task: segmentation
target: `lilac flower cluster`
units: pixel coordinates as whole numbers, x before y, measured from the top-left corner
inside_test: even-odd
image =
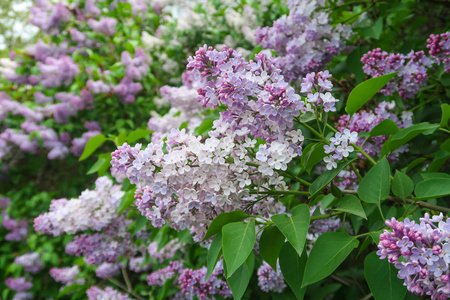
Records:
[[[335,112],[336,110],[335,105],[339,100],[333,97],[330,92],[332,89],[333,85],[329,79],[332,75],[327,71],[321,71],[316,74],[315,72],[309,73],[302,79],[301,88],[301,92],[307,95],[306,99],[304,99],[306,106],[302,108],[302,112],[306,112],[309,111],[313,112],[318,111],[323,111],[327,112],[331,111]]]
[[[162,287],[168,279],[169,279],[173,278],[183,270],[183,266],[181,261],[170,261],[168,266],[153,272],[147,276],[147,281],[150,286],[157,286]],[[176,284],[177,282],[177,278],[175,278],[174,283]]]
[[[86,292],[88,297],[88,300],[102,300],[106,299],[113,300],[132,300],[128,296],[120,293],[116,290],[111,287],[107,287],[103,290],[95,286],[91,286]]]
[[[424,51],[420,51],[416,52],[412,51],[407,55],[401,54],[388,53],[378,48],[363,55],[361,62],[365,64],[363,67],[364,72],[372,77],[376,77],[393,72],[400,72],[379,91],[384,95],[392,95],[396,90],[402,98],[413,98],[426,83],[428,78],[427,74],[428,68],[432,67],[432,60],[425,55]]]
[[[182,248],[186,245],[183,243],[179,243],[178,238],[174,238],[176,239],[171,239],[168,243],[158,250],[158,244],[159,243],[155,242],[150,243],[147,249],[150,256],[151,257],[160,263],[164,262],[165,260],[173,258],[178,250],[182,250]]]
[[[28,224],[27,220],[23,219],[24,220],[17,220],[10,218],[7,214],[2,221],[2,225],[4,228],[12,232],[8,233],[5,237],[5,240],[10,241],[24,241],[25,237],[28,233]]]
[[[301,138],[301,133],[295,131],[283,142],[273,142],[260,147],[255,160],[250,157],[250,152],[255,152],[256,141],[244,136],[247,132],[236,132],[226,128],[221,139],[212,137],[202,141],[197,137],[182,130],[174,130],[167,138],[166,145],[162,142],[149,144],[144,151],[139,143],[134,147],[125,144],[112,153],[112,169],[126,174],[132,184],[137,184],[136,204],[141,213],[149,219],[156,228],[166,223],[176,230],[191,229],[195,240],[201,240],[209,224],[218,214],[250,206],[250,211],[265,216],[279,212],[284,206],[269,197],[252,206],[255,196],[250,197],[246,187],[252,183],[266,187],[270,186],[277,189],[285,189],[285,183],[275,170],[285,170],[287,164],[296,154],[296,149],[290,146]],[[246,164],[253,160],[255,165]],[[256,172],[259,168],[264,175]],[[164,145],[167,153],[163,151]]]
[[[358,140],[358,133],[355,131],[351,131],[348,129],[344,129],[343,132],[339,132],[335,133],[334,137],[330,138],[330,145],[324,145],[324,149],[326,154],[331,154],[333,155],[325,156],[323,160],[326,164],[326,169],[330,170],[337,167],[336,161],[341,161],[344,157],[348,157],[350,153],[354,151],[354,147],[350,144],[355,144]]]
[[[95,272],[97,277],[104,279],[108,278],[113,277],[118,274],[119,274],[119,264],[104,262],[98,266]]]
[[[30,23],[38,27],[43,31],[49,34],[54,35],[58,34],[60,25],[66,22],[70,21],[71,14],[69,10],[65,7],[63,3],[59,2],[54,5],[48,0],[35,0],[35,6],[32,7],[30,11],[31,14]]]
[[[430,35],[429,39],[427,39],[427,46],[430,55],[438,65],[443,63],[445,72],[450,73],[450,32],[439,34],[434,34]]]
[[[450,245],[449,241],[450,221],[448,217],[445,222],[442,213],[438,216],[430,217],[427,212],[424,217],[420,219],[420,224],[407,218],[402,222],[395,219],[386,220],[386,225],[394,231],[385,230],[381,235],[377,253],[382,260],[387,257],[389,262],[393,264],[399,269],[398,276],[400,279],[404,279],[404,284],[410,292],[420,295],[426,295],[431,296],[431,299],[446,299],[450,297],[450,272],[449,268],[450,258]]]
[[[275,21],[272,27],[266,27],[258,29],[255,34],[257,42],[264,48],[274,50],[278,56],[273,59],[276,66],[281,69],[283,74],[288,81],[295,81],[310,72],[316,72],[324,68],[327,63],[345,47],[345,43],[352,35],[351,29],[349,25],[338,24],[334,28],[330,23],[329,13],[323,10],[318,11],[323,5],[323,1],[304,1],[288,0],[288,7],[290,11],[289,16],[284,15],[279,19]]]
[[[6,278],[5,283],[8,287],[9,288],[18,292],[23,292],[28,290],[32,288],[32,283],[30,282],[24,277],[13,278],[9,277],[10,278]]]
[[[130,257],[128,268],[134,272],[136,272],[136,273],[148,271],[152,266],[152,264],[150,263],[145,263],[145,257],[143,256],[133,256],[135,257]]]
[[[38,253],[34,252],[33,252],[16,257],[14,261],[15,264],[23,266],[26,272],[35,273],[39,272],[43,267]]]
[[[197,51],[195,56],[188,59],[187,69],[200,71],[201,85],[198,91],[198,100],[203,106],[215,108],[221,105],[227,106],[227,110],[220,114],[220,119],[215,123],[214,128],[219,128],[225,123],[235,131],[244,131],[256,138],[260,138],[269,141],[282,137],[283,132],[293,128],[293,118],[299,116],[299,111],[304,105],[300,98],[284,79],[271,60],[266,58],[262,53],[256,55],[254,61],[247,62],[242,58],[240,53],[224,46],[221,52],[205,45]]]
[[[74,77],[80,73],[79,67],[73,60],[70,56],[64,55],[58,58],[51,57],[47,57],[44,62],[38,62],[37,64],[39,68],[40,75],[30,75],[29,79],[32,84],[36,84],[39,83],[43,86],[47,88],[56,87],[63,85],[69,85],[72,81]]]
[[[265,293],[271,292],[282,293],[286,287],[286,284],[280,268],[277,265],[277,272],[274,271],[272,267],[265,262],[260,266],[257,272],[258,280],[258,284],[262,291],[267,292]]]
[[[117,209],[124,194],[120,185],[113,185],[113,183],[108,177],[101,177],[96,180],[96,185],[95,190],[86,190],[77,198],[69,200],[63,199],[53,200],[50,207],[50,212],[46,212],[35,219],[34,224],[35,230],[56,236],[66,233],[71,234],[89,229],[98,231],[112,223],[117,217]]]
[[[395,122],[400,129],[408,127],[412,125],[412,112],[403,111],[399,118],[393,111],[395,107],[395,101],[390,102],[382,101],[374,111],[361,111],[354,114],[350,119],[350,115],[344,115],[340,117],[337,128],[340,132],[348,130],[353,134],[363,132],[370,132],[373,128],[384,120],[389,119]],[[379,156],[383,144],[388,137],[386,136],[377,136],[372,138],[363,144],[364,140],[363,136],[358,138],[355,134],[356,141],[354,140],[350,143],[354,143],[359,146],[363,145],[363,150],[372,157]],[[404,145],[393,152],[389,157],[390,161],[395,161],[399,154],[407,151],[407,145]],[[359,152],[358,154],[362,159],[363,157]]]
[[[61,268],[53,268],[50,270],[50,274],[53,278],[56,281],[62,283],[66,285],[70,285],[76,282],[76,278],[79,273],[79,269],[77,265],[75,265],[71,267]]]
[[[73,154],[77,156],[81,156],[87,143],[89,139],[93,137],[101,134],[101,129],[100,125],[96,122],[85,122],[85,128],[89,130],[88,131],[82,134],[83,135],[79,138],[74,138],[72,141],[72,146],[70,150]]]
[[[104,34],[108,36],[112,36],[114,35],[116,31],[116,27],[118,22],[117,19],[112,18],[108,17],[101,17],[99,21],[93,19],[89,19],[87,23],[90,28],[97,32]]]

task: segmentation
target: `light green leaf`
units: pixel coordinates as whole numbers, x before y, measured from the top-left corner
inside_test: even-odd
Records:
[[[305,204],[301,204],[294,209],[291,217],[285,214],[281,214],[275,215],[271,217],[272,220],[278,228],[288,240],[295,249],[299,255],[301,255],[306,241],[306,237],[309,227],[310,218],[310,214],[309,207]]]
[[[301,288],[301,282],[302,282],[307,259],[306,248],[300,257],[296,251],[289,242],[285,242],[281,249],[279,261],[281,271],[286,282],[292,290],[298,300],[303,299],[306,289],[307,288]]]
[[[261,258],[265,261],[276,271],[277,269],[277,262],[280,252],[281,248],[285,242],[285,237],[276,226],[271,225],[264,230],[261,236],[259,243],[259,247]]]
[[[96,163],[90,168],[86,174],[88,175],[96,172],[107,162],[106,158],[103,158],[99,157]]]
[[[82,154],[78,161],[81,161],[87,159],[94,151],[104,143],[107,139],[104,135],[98,135],[93,137],[87,142]]]
[[[126,139],[127,143],[130,144],[149,135],[153,133],[154,132],[149,130],[143,129],[138,129],[129,133]]]
[[[125,193],[125,194],[122,198],[121,203],[120,203],[118,208],[117,213],[120,213],[127,208],[133,203],[135,199],[134,197],[136,189],[137,188],[133,188]]]
[[[445,103],[441,105],[442,111],[442,116],[440,124],[441,127],[449,127],[450,111],[450,105],[446,103]]]
[[[364,210],[361,204],[359,199],[356,196],[352,195],[347,195],[343,197],[343,198],[339,203],[337,208],[335,210],[341,211],[353,214],[361,217],[367,220],[367,218]]]
[[[363,82],[354,88],[348,97],[347,104],[345,109],[348,114],[352,115],[372,97],[392,79],[397,73],[397,72],[392,73],[373,78]]]
[[[359,245],[359,241],[354,237],[342,232],[326,232],[321,235],[318,238],[312,249],[306,264],[302,287],[305,287],[327,277],[335,271],[351,252],[355,248]]]
[[[194,130],[194,134],[199,135],[201,135],[211,130],[213,126],[213,123],[215,119],[206,119]]]
[[[374,251],[365,258],[364,265],[364,274],[373,296],[376,300],[401,300],[405,297],[407,290],[403,285],[403,280],[399,279],[397,276],[398,271],[393,264],[389,263],[386,259],[382,260],[379,257]]]
[[[396,133],[400,130],[399,129],[396,123],[390,119],[385,119],[373,128],[370,133],[370,137],[385,135],[391,135]]]
[[[450,174],[444,173],[422,173],[421,175],[424,180],[438,178],[450,178]]]
[[[405,174],[397,170],[394,177],[392,184],[392,191],[394,195],[402,199],[406,199],[413,192],[414,188],[414,184],[412,180]]]
[[[211,275],[215,267],[217,262],[219,259],[222,252],[222,234],[220,231],[213,240],[208,251],[207,258],[207,272],[206,279],[208,279]]]
[[[431,124],[427,122],[416,124],[402,129],[398,132],[390,137],[384,144],[381,150],[380,156],[382,157],[392,152],[412,139],[420,134],[430,130],[432,131],[437,129],[440,126],[437,124]]]
[[[237,222],[245,219],[250,216],[242,211],[234,211],[232,212],[222,213],[215,218],[210,225],[208,229],[204,239],[202,240],[205,240],[217,233],[221,232],[223,226],[229,223]]]
[[[351,159],[353,160],[346,161],[341,163],[337,165],[337,168],[330,170],[328,170],[322,174],[314,181],[310,187],[310,192],[311,198],[315,196],[321,190],[333,180],[348,164],[352,163],[355,159]]]
[[[358,194],[361,200],[368,203],[374,203],[380,206],[381,201],[386,199],[389,195],[390,189],[390,166],[385,156],[376,165],[372,167],[363,179],[360,184],[358,188]]]
[[[247,223],[241,222],[231,223],[222,227],[222,248],[223,254],[227,267],[227,277],[229,277],[243,264],[250,254],[256,241],[255,225],[255,221],[253,218]]]
[[[416,186],[415,190],[416,200],[424,200],[428,199],[444,197],[445,196],[450,195],[450,178],[432,178],[434,179],[429,179],[419,182]]]

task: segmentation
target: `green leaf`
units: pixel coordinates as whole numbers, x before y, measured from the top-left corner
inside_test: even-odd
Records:
[[[374,251],[365,258],[364,265],[364,275],[375,300],[399,300],[404,299],[407,291],[406,287],[403,286],[403,280],[399,279],[397,276],[398,271],[393,264],[389,263],[386,259],[382,260],[379,257]]]
[[[207,258],[207,272],[206,279],[208,279],[211,275],[215,267],[217,262],[219,259],[222,252],[222,234],[220,231],[213,240],[208,251]]]
[[[305,150],[304,155],[302,155],[301,160],[302,165],[304,170],[305,170],[310,174],[313,167],[318,163],[322,161],[322,160],[326,155],[324,152],[324,143],[316,143],[318,144],[312,143],[314,144],[309,144]]]
[[[260,254],[263,260],[267,262],[276,272],[277,269],[277,261],[280,254],[280,250],[285,242],[285,237],[276,226],[271,225],[264,230],[262,234],[259,242],[259,246]]]
[[[389,195],[390,189],[390,166],[385,156],[374,166],[373,166],[362,180],[358,188],[358,194],[361,200],[368,203],[374,203],[380,206],[381,201],[386,199]]]
[[[333,183],[333,180],[331,183],[331,192],[334,197],[338,199],[342,199],[343,195],[341,190]]]
[[[372,97],[392,79],[397,73],[397,72],[392,73],[373,78],[363,82],[354,88],[350,94],[348,98],[345,110],[348,114],[352,115]]]
[[[337,208],[335,210],[341,211],[353,214],[361,217],[367,220],[367,218],[364,210],[361,204],[359,199],[356,196],[352,195],[347,195],[343,197],[343,198],[339,203]]]
[[[229,277],[243,264],[250,254],[256,241],[255,225],[255,221],[253,218],[247,223],[241,222],[231,223],[222,227],[222,236],[223,254],[227,267],[227,277]]]
[[[92,153],[104,143],[107,139],[104,135],[98,135],[93,137],[87,142],[82,154],[78,161],[81,161],[87,159]]]
[[[80,289],[80,285],[76,284],[72,284],[67,286],[66,286],[58,293],[57,297],[60,298],[68,294],[69,293],[73,292]]]
[[[442,111],[442,116],[440,124],[441,127],[449,127],[450,111],[450,105],[446,103],[445,103],[441,105]]]
[[[427,171],[431,173],[439,171],[444,163],[450,158],[450,152],[441,150],[437,151],[433,160],[430,164]]]
[[[442,197],[450,195],[450,178],[432,178],[434,179],[429,179],[419,182],[416,186],[415,190],[416,200],[423,200]]]
[[[307,123],[315,119],[316,117],[314,113],[309,111],[305,113],[300,116],[300,121],[303,123]]]
[[[337,168],[330,170],[328,170],[322,174],[314,181],[310,187],[310,192],[311,198],[315,196],[322,189],[330,183],[348,164],[352,163],[352,162],[357,159],[353,159],[348,161],[342,162],[341,163],[337,165]]]
[[[194,134],[199,135],[201,135],[211,130],[213,126],[213,123],[215,119],[206,119],[194,130]]]
[[[422,173],[421,175],[424,180],[438,178],[450,178],[450,174],[444,173]]]
[[[382,157],[392,152],[412,139],[418,135],[426,131],[431,130],[435,130],[440,126],[437,124],[431,124],[427,122],[416,124],[402,129],[398,132],[390,137],[384,144],[381,150],[380,156]]]
[[[135,222],[135,227],[134,227],[132,232],[132,236],[136,235],[143,227],[147,224],[148,220],[145,216],[141,215],[139,215]]]
[[[358,247],[359,243],[357,239],[342,232],[326,232],[321,235],[318,238],[312,249],[306,264],[302,287],[307,286],[327,277],[335,271],[343,261],[344,261],[354,248]]]
[[[90,168],[86,174],[88,175],[96,172],[107,162],[106,158],[103,158],[99,157],[96,163]]]
[[[244,294],[246,290],[253,272],[254,266],[254,255],[255,254],[251,253],[247,261],[238,268],[234,274],[227,278],[227,282],[232,292],[234,300],[240,300]]]
[[[279,262],[281,271],[286,282],[292,290],[298,300],[302,300],[305,294],[306,288],[301,288],[301,283],[303,279],[307,259],[306,248],[300,257],[296,251],[289,242],[285,242],[280,251],[280,255]]]
[[[238,222],[243,220],[250,216],[244,212],[239,210],[237,211],[222,213],[215,218],[210,225],[203,240],[205,240],[218,233],[221,232],[223,226],[229,223]]]
[[[133,188],[125,193],[125,194],[122,198],[121,203],[120,203],[118,208],[117,213],[120,213],[127,208],[133,203],[135,199],[134,197],[136,189],[137,188]]]
[[[407,173],[412,169],[427,159],[425,158],[421,157],[423,158],[418,158],[413,161],[409,164],[407,164],[409,165],[401,170],[405,173]]]
[[[142,129],[138,129],[134,131],[130,132],[126,139],[127,143],[130,144],[153,133],[153,131]]]
[[[373,128],[370,133],[370,137],[385,135],[391,135],[396,133],[400,130],[399,129],[396,123],[393,121],[389,119],[385,119],[380,123]]]
[[[414,188],[414,184],[412,180],[405,174],[397,170],[394,177],[392,184],[392,191],[394,195],[402,199],[406,199],[413,192]]]
[[[288,240],[295,249],[299,255],[301,255],[306,242],[306,236],[309,228],[310,218],[310,211],[308,205],[304,204],[301,204],[294,209],[291,217],[285,214],[281,214],[275,215],[271,217],[272,220],[278,228]]]

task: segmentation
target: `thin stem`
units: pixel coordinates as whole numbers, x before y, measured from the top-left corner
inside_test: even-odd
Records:
[[[376,161],[371,157],[363,150],[358,145],[354,144],[352,144],[353,147],[362,154],[374,165],[376,165]]]
[[[134,292],[132,291],[128,291],[126,287],[123,284],[116,280],[112,278],[108,278],[108,280],[116,285],[123,290],[132,295],[139,300],[144,300],[146,299],[140,296]]]
[[[132,286],[129,278],[125,268],[123,266],[122,268],[122,274],[126,283],[127,287],[129,292],[132,292]]]
[[[335,212],[328,214],[324,215],[314,216],[310,218],[310,222],[312,222],[316,220],[325,219],[329,218],[333,216],[339,215],[345,212],[339,211],[339,212]]]
[[[352,169],[358,178],[360,182],[363,179],[359,172],[353,164],[354,163],[350,163],[350,165]]]
[[[439,128],[439,130],[443,131],[450,134],[450,131],[446,129],[442,128]]]

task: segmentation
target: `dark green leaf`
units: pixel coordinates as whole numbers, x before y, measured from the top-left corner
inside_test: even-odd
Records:
[[[416,200],[424,200],[428,199],[444,197],[445,196],[450,195],[450,178],[432,178],[434,179],[429,179],[419,182],[416,186],[415,190]]]
[[[445,103],[441,105],[442,111],[442,116],[440,124],[441,127],[449,127],[450,111],[450,105],[446,103]]]
[[[222,234],[220,231],[213,240],[208,251],[207,258],[207,272],[206,279],[208,279],[211,275],[215,267],[217,262],[219,259],[222,252]]]
[[[141,215],[139,215],[135,222],[135,226],[132,232],[133,237],[135,235],[147,224],[148,220],[145,216]]]
[[[300,257],[296,251],[289,242],[285,242],[280,251],[280,255],[279,262],[281,271],[286,282],[292,290],[298,300],[303,299],[306,289],[307,288],[301,288],[301,284],[303,280],[303,277],[307,259],[306,248]]]
[[[250,254],[256,241],[255,225],[255,221],[253,218],[247,223],[241,222],[231,223],[222,227],[222,248],[223,254],[227,267],[227,276],[229,277],[243,264]]]
[[[363,179],[360,184],[358,188],[358,194],[361,200],[368,203],[374,203],[379,206],[382,200],[384,200],[389,196],[390,188],[390,166],[385,156],[376,165],[372,167]]]
[[[275,215],[271,217],[272,220],[278,228],[288,240],[295,249],[299,255],[301,255],[306,242],[306,236],[309,228],[310,216],[310,212],[309,207],[305,204],[301,204],[294,209],[291,217],[285,214],[281,214]]]
[[[412,180],[405,174],[397,170],[394,177],[392,184],[392,191],[394,195],[400,198],[405,199],[413,192],[414,188],[414,184]]]
[[[322,161],[322,160],[326,155],[324,152],[324,143],[316,143],[318,144],[312,143],[314,144],[309,144],[305,150],[304,155],[302,155],[301,160],[304,171],[305,170],[309,173],[311,173],[312,168],[318,163]]]
[[[244,294],[246,290],[253,272],[254,264],[254,255],[252,252],[249,257],[248,262],[242,264],[231,276],[227,278],[227,282],[232,292],[234,300],[240,300]]]
[[[280,252],[281,248],[285,242],[285,237],[276,226],[271,225],[264,230],[261,236],[259,243],[259,248],[262,259],[268,263],[276,272],[277,269],[277,262]]]
[[[314,181],[310,187],[310,192],[311,198],[313,197],[332,181],[348,164],[352,163],[355,159],[353,159],[348,161],[342,162],[341,163],[337,165],[337,168],[330,170],[328,170],[322,174]]]
[[[237,222],[245,219],[250,216],[249,215],[241,211],[235,211],[231,212],[223,213],[219,215],[213,220],[208,229],[204,239],[202,240],[205,240],[217,233],[221,232],[223,226],[229,223]]]
[[[346,107],[345,109],[348,114],[352,115],[372,97],[392,79],[397,73],[396,72],[369,79],[361,83],[353,89],[348,98]]]
[[[337,208],[335,210],[342,211],[356,215],[361,217],[367,220],[367,218],[364,210],[361,204],[359,199],[356,196],[352,195],[347,195],[343,197],[343,198],[339,203]]]
[[[385,135],[391,135],[396,133],[400,130],[399,129],[396,123],[390,119],[385,119],[380,123],[373,128],[370,133],[370,137]]]
[[[379,257],[374,251],[365,258],[364,265],[364,274],[373,296],[376,300],[399,300],[404,299],[407,291],[406,287],[403,286],[403,280],[399,279],[397,276],[398,271],[393,264],[390,263],[385,259],[381,261]]]
[[[319,236],[311,251],[311,252],[306,264],[302,287],[307,286],[327,277],[335,271],[351,252],[355,248],[359,245],[359,241],[354,237],[348,235],[342,232],[326,232]]]

